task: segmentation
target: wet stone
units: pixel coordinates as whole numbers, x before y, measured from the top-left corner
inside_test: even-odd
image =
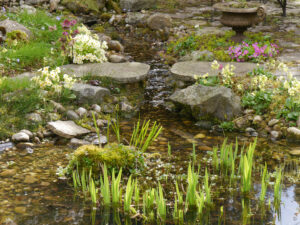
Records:
[[[34,177],[36,176],[31,175],[26,175],[25,180],[24,178],[24,183],[31,184],[35,183],[39,180],[38,179]]]
[[[12,140],[15,142],[28,142],[30,139],[29,135],[25,133],[21,132],[17,133],[12,136]]]
[[[4,171],[0,173],[0,177],[11,177],[15,175],[16,174],[16,170],[14,169],[8,169],[4,170]]]
[[[295,148],[289,152],[292,156],[298,156],[299,158],[300,154],[300,147],[297,147]]]

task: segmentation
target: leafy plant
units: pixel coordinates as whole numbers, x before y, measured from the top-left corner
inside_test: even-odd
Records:
[[[234,123],[231,121],[225,121],[221,123],[220,126],[223,130],[231,132],[234,131],[235,127],[234,129]]]
[[[251,108],[255,110],[257,112],[255,113],[261,114],[265,112],[266,112],[272,101],[272,93],[269,91],[258,91],[251,93],[249,92],[245,94],[242,98],[242,106]]]

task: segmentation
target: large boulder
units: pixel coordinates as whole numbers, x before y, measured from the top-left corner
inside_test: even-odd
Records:
[[[15,21],[7,19],[0,22],[0,27],[4,27],[6,31],[6,34],[14,31],[22,31],[27,34],[28,38],[31,38],[33,34],[32,33],[29,29]]]
[[[120,6],[123,11],[139,11],[143,9],[147,9],[155,6],[157,1],[158,0],[120,0]]]
[[[70,10],[75,13],[86,13],[93,12],[97,13],[102,9],[104,8],[105,4],[105,0],[84,0],[86,1],[78,0],[62,0],[62,4],[64,5]]]
[[[101,87],[97,86],[93,86],[88,84],[75,83],[72,88],[72,90],[76,96],[79,103],[88,103],[92,104],[97,103],[101,103],[103,99],[103,97],[110,94],[110,92],[108,89]]]
[[[176,91],[173,95],[170,96],[170,100],[174,102],[177,107],[183,108],[195,118],[195,119],[200,120],[211,118],[212,119],[218,119],[222,121],[230,120],[241,113],[241,109],[240,98],[231,91],[231,89],[221,86],[213,87],[198,85],[193,85],[184,89]]]

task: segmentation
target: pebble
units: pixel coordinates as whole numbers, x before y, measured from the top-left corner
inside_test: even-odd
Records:
[[[99,105],[95,104],[94,105],[93,103],[92,108],[95,112],[100,113],[101,111],[101,107]]]
[[[85,108],[81,107],[77,109],[76,112],[80,117],[84,117],[82,116],[87,115],[87,110]]]
[[[273,126],[279,122],[279,120],[277,119],[273,119],[268,122],[268,126],[272,127]]]
[[[255,117],[254,115],[253,122],[254,124],[258,124],[262,122],[262,117],[260,115],[256,115]]]
[[[30,175],[26,175],[25,180],[24,178],[24,183],[30,184],[34,183],[38,181],[35,177],[35,176]]]
[[[201,133],[198,134],[193,137],[196,139],[202,139],[206,137],[206,135]]]
[[[280,132],[279,132],[275,130],[274,130],[270,132],[271,136],[271,139],[274,140],[278,140],[279,139],[281,135]]]
[[[30,139],[29,135],[25,133],[21,132],[17,133],[12,136],[12,140],[16,142],[28,142]]]
[[[71,120],[79,120],[80,118],[78,114],[74,111],[72,110],[68,110],[67,113],[67,118]]]
[[[300,156],[300,147],[298,147],[294,149],[289,152],[292,156]]]
[[[22,143],[18,143],[16,146],[17,148],[21,150],[29,148],[33,148],[34,146],[34,144],[29,142],[24,142]]]
[[[22,214],[26,213],[26,207],[15,207],[14,211],[17,213]]]
[[[19,131],[26,134],[31,138],[33,137],[33,133],[31,131],[23,129],[24,130]]]

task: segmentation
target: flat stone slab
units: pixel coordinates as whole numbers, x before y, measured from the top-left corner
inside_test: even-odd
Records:
[[[85,135],[85,134],[90,133],[90,130],[89,130],[77,125],[72,121],[63,121],[57,120],[59,121],[52,122],[48,122],[48,123],[47,127],[54,133],[59,136],[70,139],[74,137]]]
[[[66,65],[61,67],[62,71],[67,74],[76,76],[77,77],[81,77],[86,75],[99,76],[107,77],[111,78],[120,83],[132,83],[144,80],[146,78],[150,68],[150,66],[146,64],[136,62],[116,63],[112,63],[106,62],[108,63],[91,63],[79,65],[73,64]]]
[[[216,72],[211,69],[211,63],[213,62],[207,62],[203,61],[199,62],[190,61],[186,61],[184,62],[180,62],[176,63],[172,66],[171,71],[174,76],[180,80],[187,81],[195,81],[194,75],[203,75],[207,73],[211,76],[215,76]],[[231,64],[235,66],[236,67],[234,71],[238,76],[242,76],[256,68],[256,64],[254,63],[247,63],[229,62],[231,63],[223,62],[219,62],[219,64],[222,64],[225,68],[226,64]]]

